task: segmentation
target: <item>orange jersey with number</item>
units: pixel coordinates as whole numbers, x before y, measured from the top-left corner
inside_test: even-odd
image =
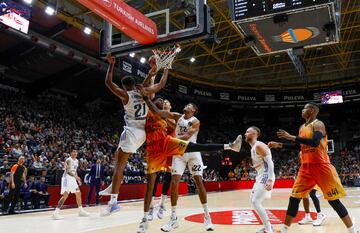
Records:
[[[147,147],[147,151],[161,151],[163,146],[164,141],[167,136],[167,126],[168,126],[165,120],[149,111],[147,115],[145,126],[146,137]]]
[[[316,147],[309,146],[307,145],[301,144],[301,156],[300,156],[302,165],[303,164],[311,163],[313,164],[330,163],[330,161],[327,151],[328,153],[328,139],[326,134],[320,141],[320,144]],[[307,125],[302,125],[299,131],[299,137],[310,139],[314,138],[313,137],[314,131],[314,124],[319,120],[315,119],[314,121]]]

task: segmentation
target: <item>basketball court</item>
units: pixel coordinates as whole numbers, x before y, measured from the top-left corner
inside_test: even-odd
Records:
[[[136,232],[143,213],[143,201],[127,203],[121,204],[121,211],[108,217],[99,217],[100,210],[103,206],[86,208],[91,214],[91,218],[82,218],[77,216],[78,209],[70,209],[62,210],[62,214],[66,219],[57,221],[51,219],[52,211],[36,213],[7,216],[1,218],[3,232],[15,232],[62,233],[66,232],[77,233],[127,233]],[[258,218],[255,214],[248,200],[250,194],[250,190],[235,191],[211,193],[208,196],[208,202],[216,232],[221,233],[246,232],[254,232],[261,227]],[[180,220],[180,227],[172,232],[189,232],[193,233],[206,232],[203,226],[202,219],[202,210],[197,195],[179,197],[178,216]],[[324,199],[320,198],[321,202],[322,212],[328,216],[323,226],[317,227],[310,225],[303,225],[293,224],[289,232],[316,233],[346,233],[347,231],[339,218]],[[290,189],[275,189],[271,201],[265,201],[264,206],[268,209],[270,218],[276,229],[278,229],[284,218],[288,202],[288,198],[291,191]],[[355,226],[358,226],[360,211],[359,205],[360,195],[360,188],[348,188],[347,191],[348,196],[343,199],[343,204],[347,207],[350,214],[355,220]],[[155,216],[149,227],[148,233],[161,232],[160,227],[169,220],[170,208],[169,199],[166,203],[167,212],[163,220],[159,220]],[[304,215],[303,209],[300,206],[300,211],[296,219],[298,222]],[[315,210],[311,202],[310,206],[311,211]]]

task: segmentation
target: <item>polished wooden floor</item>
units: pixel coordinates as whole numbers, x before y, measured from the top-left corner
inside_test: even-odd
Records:
[[[137,231],[138,224],[143,215],[142,208],[142,201],[137,202],[127,203],[121,204],[121,211],[109,217],[100,217],[99,213],[104,206],[90,207],[85,209],[91,213],[91,217],[87,218],[82,218],[77,216],[77,209],[67,209],[60,212],[66,219],[57,221],[51,220],[51,216],[52,212],[44,212],[0,217],[0,232],[25,233],[25,232],[38,233],[81,233],[85,232],[92,233],[132,233]],[[230,215],[216,215],[215,212],[228,211],[233,214],[242,210],[247,213],[252,210],[249,201],[250,190],[240,190],[236,191],[211,193],[208,196],[208,201],[211,212],[216,220],[221,222],[227,219],[229,223],[234,225],[225,225],[215,224],[215,232],[223,233],[246,232],[255,232],[260,226],[253,222],[249,223]],[[206,232],[202,223],[198,223],[186,220],[185,217],[202,213],[202,209],[197,196],[187,196],[179,198],[178,217],[180,217],[180,227],[172,232],[184,232],[191,233]],[[324,225],[320,227],[314,227],[310,225],[301,226],[297,224],[292,225],[290,232],[313,233],[346,233],[347,231],[341,221],[323,198],[320,198],[323,211],[328,217]],[[349,212],[355,220],[356,229],[360,229],[360,188],[347,188],[348,196],[342,200]],[[265,202],[264,206],[269,209],[284,212],[287,206],[290,189],[279,189],[274,190],[272,199]],[[159,220],[155,217],[150,226],[147,232],[150,233],[161,232],[160,227],[168,221],[170,212],[170,204],[168,199],[166,203],[168,210],[164,219]],[[275,229],[279,229],[279,225],[274,225]]]

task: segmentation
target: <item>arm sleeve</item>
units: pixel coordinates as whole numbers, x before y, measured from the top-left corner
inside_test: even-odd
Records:
[[[319,131],[315,131],[313,135],[313,138],[309,139],[306,138],[296,137],[296,139],[295,141],[301,144],[304,144],[310,146],[315,147],[319,146],[320,142],[320,141],[323,137],[323,134]]]
[[[266,155],[264,158],[263,158],[265,162],[266,162],[268,166],[269,178],[270,179],[273,181],[275,181],[274,165],[274,163],[273,163],[271,154]]]

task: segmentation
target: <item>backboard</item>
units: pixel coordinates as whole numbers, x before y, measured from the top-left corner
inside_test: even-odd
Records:
[[[209,36],[210,32],[210,12],[209,7],[205,4],[204,0],[130,0],[125,3],[139,11],[154,22],[155,22],[157,29],[157,41],[154,43],[144,45],[128,37],[123,33],[108,22],[104,22],[104,26],[101,33],[100,48],[100,54],[103,58],[108,52],[110,52],[117,57],[127,55],[132,52],[137,53],[146,51],[156,47],[162,47],[177,43],[179,44],[197,39],[205,38]]]

